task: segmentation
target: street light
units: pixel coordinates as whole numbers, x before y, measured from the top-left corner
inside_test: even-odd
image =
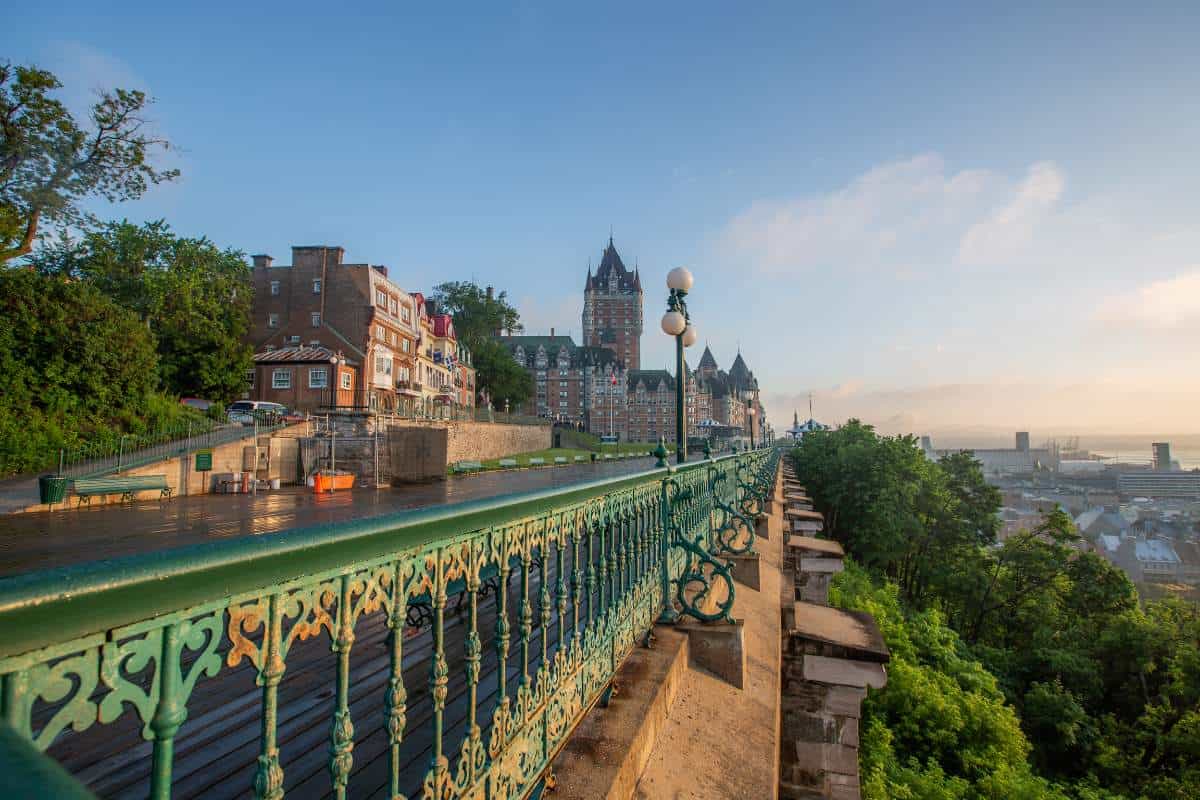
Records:
[[[755,410],[753,406],[752,406],[747,409],[747,415],[749,416],[750,424],[750,446],[751,450],[755,449],[754,430],[754,424]]]
[[[686,368],[683,349],[694,344],[698,337],[695,327],[691,325],[685,298],[693,284],[693,275],[685,267],[676,267],[667,274],[667,284],[669,291],[668,310],[661,319],[661,327],[664,333],[676,339],[676,425],[677,463],[684,464],[687,459],[686,414],[685,398],[686,388]]]

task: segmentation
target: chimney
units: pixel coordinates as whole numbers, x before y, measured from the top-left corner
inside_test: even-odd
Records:
[[[555,328],[551,325],[550,332],[550,336],[552,339],[555,335]]]
[[[486,286],[486,297],[489,301],[494,299],[494,287],[490,286]]]
[[[274,259],[270,255],[264,254],[256,254],[251,257],[253,265],[256,268],[262,267],[263,268],[270,268]]]
[[[373,265],[372,268],[386,279],[388,276],[388,268],[384,265]]]

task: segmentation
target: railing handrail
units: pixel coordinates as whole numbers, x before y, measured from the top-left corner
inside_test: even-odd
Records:
[[[581,483],[429,508],[401,511],[376,517],[293,529],[259,536],[196,545],[34,572],[0,579],[0,658],[9,658],[47,646],[183,610],[224,596],[232,597],[357,562],[432,543],[443,538],[449,543],[480,529],[540,513],[656,479],[700,469],[738,457],[741,453]]]

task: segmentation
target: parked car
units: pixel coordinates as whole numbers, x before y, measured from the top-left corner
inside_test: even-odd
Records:
[[[213,405],[212,402],[204,399],[191,397],[180,398],[180,404],[197,410],[202,412],[206,412]]]
[[[275,424],[289,418],[290,413],[286,406],[277,403],[262,401],[241,400],[233,403],[227,408],[227,417],[230,422],[240,423],[244,425],[253,425],[256,421],[266,424]]]

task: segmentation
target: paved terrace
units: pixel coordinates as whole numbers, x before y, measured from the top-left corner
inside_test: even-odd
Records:
[[[319,496],[299,487],[253,495],[191,495],[161,502],[154,501],[57,512],[0,516],[0,577],[99,559],[105,559],[239,537],[254,536],[302,527],[376,517],[395,512],[570,485],[649,469],[654,463],[653,457],[528,470],[493,472],[387,489],[358,489]]]

